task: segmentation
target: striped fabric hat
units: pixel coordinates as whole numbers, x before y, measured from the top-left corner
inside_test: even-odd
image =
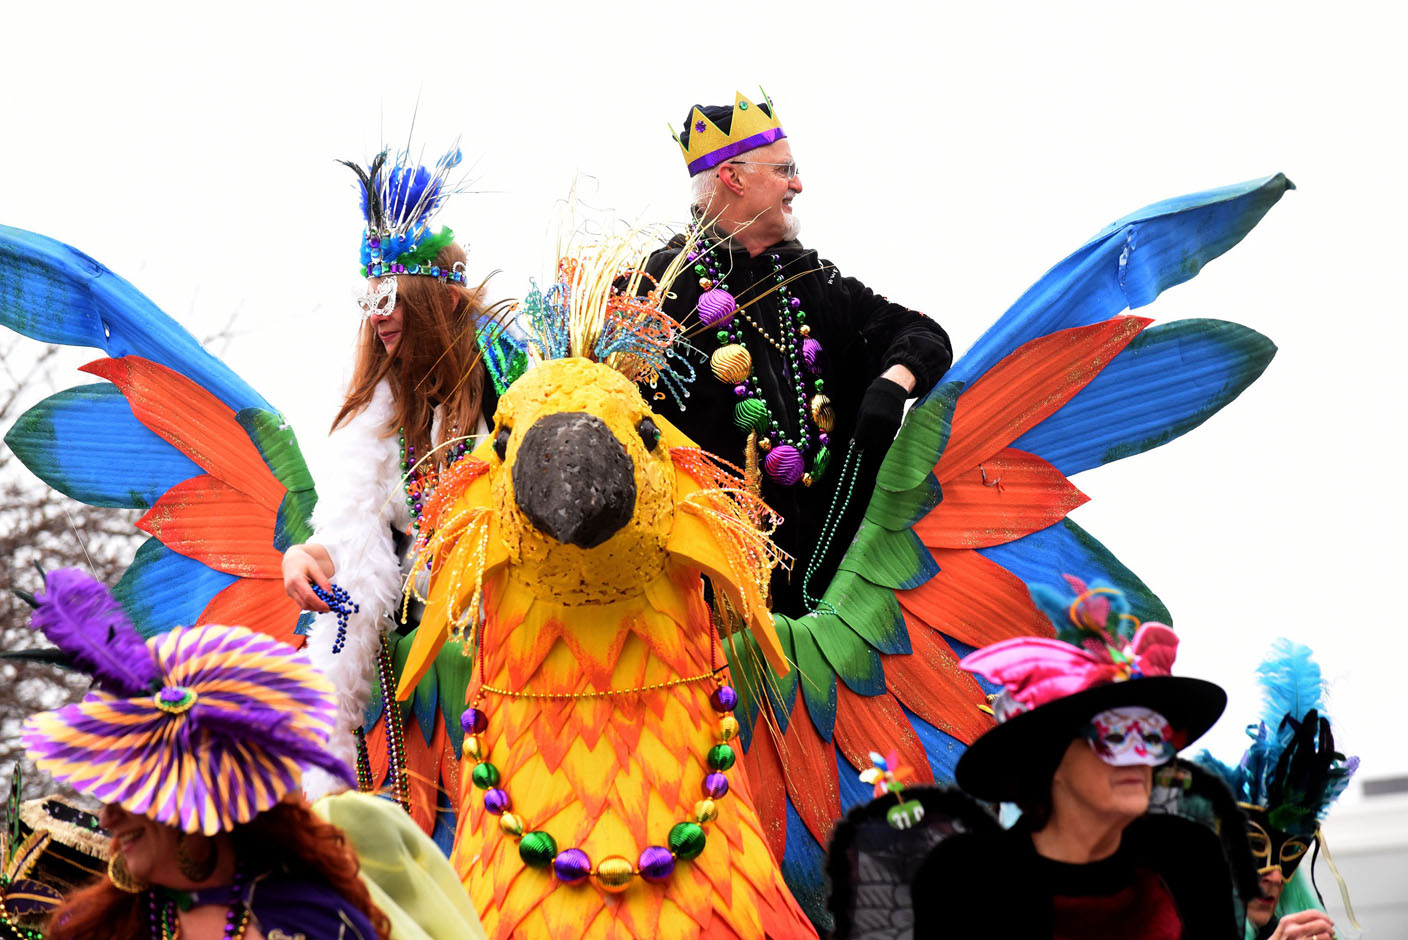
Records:
[[[74,667],[94,677],[94,689],[83,702],[30,717],[21,734],[34,762],[57,779],[92,797],[192,833],[214,834],[250,820],[299,786],[303,765],[319,766],[352,783],[351,769],[324,749],[336,717],[333,688],[303,654],[267,636],[242,627],[204,626],[177,628],[144,641],[104,586],[77,570],[50,572],[31,621],[72,660]]]

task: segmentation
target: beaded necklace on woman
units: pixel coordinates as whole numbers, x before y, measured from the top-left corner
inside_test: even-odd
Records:
[[[148,892],[149,918],[152,940],[178,940],[182,935],[179,919],[179,910],[183,908],[176,893],[153,889]],[[223,940],[243,940],[250,920],[250,910],[242,903],[236,902],[231,905],[226,914],[222,935]],[[237,871],[232,887],[234,896],[242,897],[245,879],[242,865]]]
[[[830,434],[834,427],[834,411],[821,376],[821,345],[812,335],[800,298],[790,292],[779,254],[771,252],[773,287],[771,291],[781,335],[774,336],[747,312],[747,304],[740,307],[723,278],[728,277],[715,252],[717,245],[707,233],[700,232],[697,249],[688,253],[703,292],[697,305],[704,326],[714,328],[719,345],[710,358],[711,371],[718,380],[735,388],[734,423],[743,433],[756,436],[757,446],[765,455],[762,465],[769,478],[783,485],[811,485],[825,474],[831,460]],[[784,382],[793,392],[796,411],[796,434],[788,436],[782,420],[772,412],[744,341],[740,320],[748,325],[781,355]],[[784,406],[791,410],[792,400]]]

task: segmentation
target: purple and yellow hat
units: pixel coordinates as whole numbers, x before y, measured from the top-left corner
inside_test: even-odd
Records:
[[[696,104],[692,109],[683,132],[675,137],[682,151],[690,177],[695,176],[749,151],[786,137],[771,101],[763,91],[764,105],[756,104],[737,92],[732,111],[720,106],[704,106]]]
[[[144,641],[105,587],[79,570],[66,569],[48,574],[45,592],[37,595],[32,623],[71,660],[73,667],[92,676],[95,685],[84,701],[30,717],[22,729],[22,739],[36,765],[84,794],[190,833],[214,834],[247,822],[299,787],[304,765],[318,766],[352,784],[351,769],[324,749],[337,715],[333,687],[300,651],[247,628],[209,625],[174,629]]]

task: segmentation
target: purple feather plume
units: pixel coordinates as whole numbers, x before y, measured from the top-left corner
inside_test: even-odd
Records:
[[[48,574],[45,591],[35,597],[39,605],[32,615],[31,624],[74,660],[75,666],[91,676],[100,689],[126,698],[152,693],[154,685],[160,685],[160,672],[152,654],[117,602],[101,583],[77,569],[59,569]]]

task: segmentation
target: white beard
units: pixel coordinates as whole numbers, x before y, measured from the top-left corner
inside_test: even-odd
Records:
[[[784,215],[783,241],[789,241],[796,240],[799,236],[801,225],[801,219],[794,213]]]

